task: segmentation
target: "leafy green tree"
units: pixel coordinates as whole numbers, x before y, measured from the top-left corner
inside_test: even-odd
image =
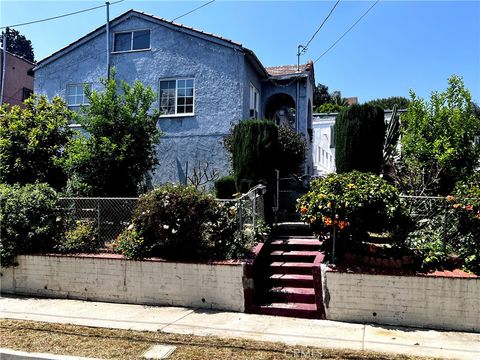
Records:
[[[46,182],[56,189],[62,188],[67,181],[60,162],[63,157],[64,148],[72,136],[72,132],[68,126],[68,124],[74,116],[73,112],[69,111],[64,102],[58,97],[54,98],[50,104],[45,96],[33,96],[26,100],[23,107],[6,104],[0,107],[0,179],[1,183],[13,184],[17,183],[23,185],[36,182]]]
[[[475,136],[480,135],[480,118],[476,117],[470,93],[465,87],[463,81],[460,77],[453,75],[448,79],[449,87],[443,92],[432,92],[429,102],[419,97],[411,90],[410,94],[411,98],[407,113],[402,118],[401,159],[396,165],[396,177],[397,183],[404,192],[419,195],[433,195],[440,194],[447,195],[453,188],[457,181],[470,177],[478,166],[480,155],[480,146],[474,142]]]
[[[340,105],[331,103],[325,103],[316,108],[315,111],[318,113],[337,113],[347,107],[347,106]]]
[[[330,103],[331,101],[331,96],[328,91],[328,86],[319,83],[313,90],[313,107],[316,108],[326,103]]]
[[[383,98],[371,100],[365,103],[374,106],[378,106],[385,110],[392,110],[396,105],[398,109],[404,109],[408,108],[409,102],[408,98],[402,97],[397,97],[393,97]]]
[[[345,109],[338,114],[335,125],[335,139],[336,167],[337,173],[343,173],[355,170],[380,174],[383,162],[383,146],[385,131],[384,117],[382,108],[366,105],[354,105]]]
[[[27,39],[24,35],[21,35],[16,29],[11,29],[7,27],[4,33],[3,31],[1,37],[0,42],[3,48],[3,34],[6,33],[7,42],[7,46],[6,50],[13,54],[14,54],[32,62],[34,62],[34,54],[32,45],[31,41]]]
[[[159,114],[157,110],[150,111],[151,106],[157,97],[150,87],[145,87],[137,80],[132,86],[124,81],[116,82],[114,70],[110,79],[101,81],[105,88],[103,92],[86,90],[90,106],[82,108],[83,116],[78,120],[89,135],[76,137],[69,145],[67,149],[67,157],[64,165],[69,177],[68,192],[73,194],[95,196],[135,196],[139,194],[142,181],[147,172],[151,170],[157,163],[155,147],[160,138],[161,134],[156,125]]]
[[[277,167],[282,175],[297,174],[299,171],[300,165],[304,162],[305,158],[307,144],[305,139],[302,135],[297,133],[289,127],[285,126],[278,126],[278,142],[279,150],[277,158],[282,160],[277,162]]]

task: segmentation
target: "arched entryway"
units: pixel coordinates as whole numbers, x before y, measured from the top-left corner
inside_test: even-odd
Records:
[[[295,129],[295,101],[290,95],[283,93],[273,94],[266,102],[265,115],[266,118],[274,121],[278,125],[282,125],[292,127],[290,128]]]

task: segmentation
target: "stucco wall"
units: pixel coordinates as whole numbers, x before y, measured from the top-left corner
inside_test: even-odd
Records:
[[[28,71],[33,68],[33,64],[7,52],[6,57],[5,77],[4,96],[3,102],[13,105],[23,105],[23,88],[26,88],[32,91],[34,82],[33,76],[28,75]],[[3,56],[0,56],[0,71],[2,68]],[[1,75],[1,70],[0,73],[0,87],[2,82]]]
[[[480,314],[479,310],[480,288],[480,278],[460,278],[409,276],[392,276],[344,273],[325,271],[324,276],[324,292],[326,319],[353,322],[362,322],[454,330],[480,332]]]
[[[244,264],[211,264],[185,263],[150,261],[134,261],[93,257],[37,256],[18,256],[19,266],[11,268],[1,268],[1,293],[12,294],[105,301],[140,304],[183,306],[244,312],[243,278],[244,272]]]
[[[181,181],[188,161],[190,173],[199,160],[203,165],[207,161],[224,175],[230,170],[226,153],[220,143],[224,135],[228,133],[231,122],[242,120],[244,113],[243,102],[238,99],[243,99],[246,76],[244,54],[239,47],[220,45],[204,38],[173,30],[170,26],[164,26],[133,15],[127,20],[111,27],[112,39],[115,32],[138,29],[151,29],[151,50],[123,53],[111,54],[111,64],[117,69],[117,78],[132,83],[136,80],[150,86],[158,93],[160,79],[165,78],[194,77],[195,81],[195,116],[180,116],[160,119],[158,125],[165,134],[158,147],[160,164],[152,178],[154,183],[161,183],[169,181]],[[94,89],[101,89],[99,78],[106,75],[105,32],[56,60],[36,70],[35,90],[51,97],[58,95],[65,98],[66,84],[91,82]],[[158,100],[153,106],[158,108]],[[199,144],[198,148],[192,144]]]

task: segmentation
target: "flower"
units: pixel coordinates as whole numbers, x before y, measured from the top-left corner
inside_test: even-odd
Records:
[[[302,214],[306,214],[308,212],[308,208],[304,206],[303,205],[300,209],[300,213]]]
[[[447,201],[451,202],[455,200],[455,197],[451,195],[448,195],[446,198]]]
[[[332,219],[328,217],[324,217],[323,220],[324,224],[327,226],[333,225],[332,224]]]
[[[169,230],[169,225],[165,224],[164,223],[163,228],[167,230],[168,228]]]
[[[307,219],[307,223],[310,224],[314,223],[316,221],[316,217],[315,216],[311,216]]]
[[[473,209],[473,205],[465,205],[465,210],[470,211],[474,210]]]
[[[134,229],[134,225],[132,224],[130,224],[127,229],[128,230],[130,231]]]
[[[352,183],[348,183],[350,184],[347,184],[347,188],[351,189],[355,187],[356,186]]]
[[[462,206],[460,205],[462,204],[457,203],[455,204],[454,204],[451,206],[455,209],[456,209]]]

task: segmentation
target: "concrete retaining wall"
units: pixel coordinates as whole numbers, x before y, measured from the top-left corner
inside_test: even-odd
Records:
[[[323,272],[326,318],[330,320],[387,324],[453,330],[480,332],[480,278],[461,278],[414,276],[393,276],[343,273],[330,271]]]
[[[241,263],[229,264],[215,264],[183,263],[156,261],[134,261],[117,258],[62,256],[18,256],[19,267],[1,268],[1,293],[11,294],[117,302],[139,304],[164,305],[206,308],[244,312],[243,278],[245,265]]]

